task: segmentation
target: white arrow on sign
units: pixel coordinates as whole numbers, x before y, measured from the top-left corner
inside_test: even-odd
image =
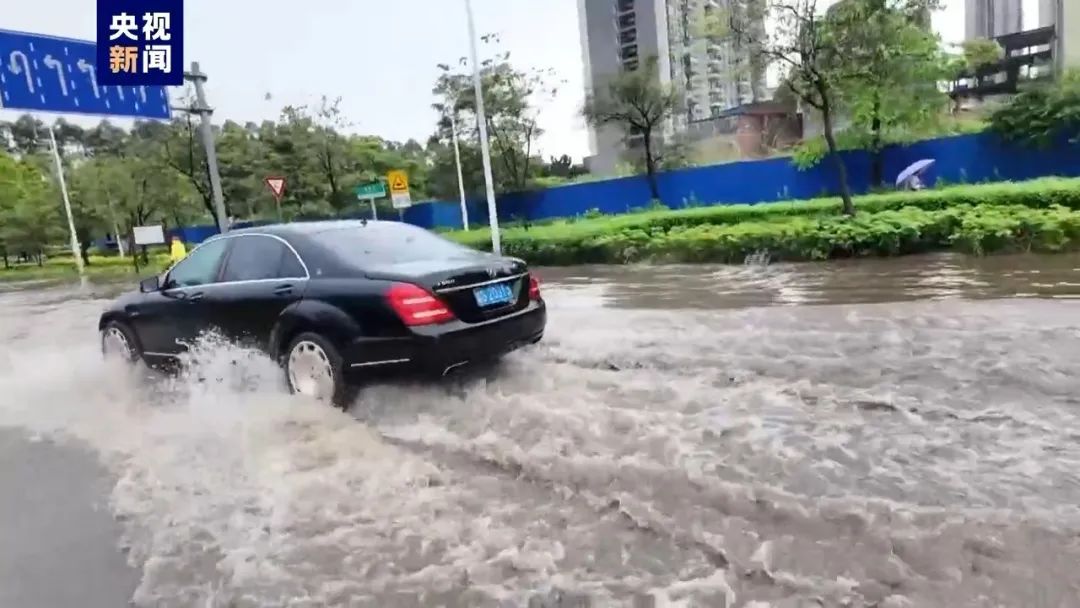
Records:
[[[26,55],[22,52],[17,50],[10,53],[10,57],[9,70],[16,75],[25,74],[28,87],[30,93],[35,92],[33,77],[30,70],[29,62]],[[18,66],[21,61],[22,67]]]
[[[87,62],[83,59],[79,59],[77,63],[79,70],[88,75],[90,81],[96,98],[100,98],[100,92],[96,77],[96,69],[94,65]]]
[[[53,69],[57,72],[59,82],[63,96],[68,96],[68,89],[64,74],[62,62],[53,58],[51,54],[47,54],[44,59],[44,62],[47,67]]]

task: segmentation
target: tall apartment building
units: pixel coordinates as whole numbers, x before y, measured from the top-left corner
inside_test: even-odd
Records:
[[[1058,62],[1063,69],[1072,68],[1080,69],[1080,4],[1075,0],[1057,0],[1056,25],[1059,44],[1056,55],[1061,58]]]
[[[1058,0],[1039,0],[1038,5],[1038,26],[1042,27],[1054,25]]]
[[[764,74],[748,49],[740,48],[731,38],[712,35],[708,26],[712,17],[721,15],[720,11],[738,10],[742,3],[755,0],[578,0],[580,29],[587,95],[602,90],[610,78],[625,70],[636,70],[649,56],[658,58],[660,83],[676,87],[684,93],[685,106],[679,110],[665,130],[668,136],[685,130],[689,123],[714,116],[727,109],[759,98],[764,87]],[[593,173],[612,173],[627,145],[625,132],[616,126],[590,130],[590,142],[593,156],[587,161]]]
[[[1023,0],[965,0],[965,38],[969,40],[979,38],[989,38],[1023,31]]]

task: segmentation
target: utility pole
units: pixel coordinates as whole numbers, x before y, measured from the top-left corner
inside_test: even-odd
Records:
[[[471,56],[473,67],[473,77],[476,100],[476,109],[485,182],[492,243],[492,250],[495,255],[501,255],[501,241],[500,237],[493,180],[483,95],[483,90],[477,48],[474,19],[470,0],[465,0]]]
[[[207,102],[203,85],[208,78],[206,74],[202,73],[198,62],[192,62],[190,71],[184,73],[184,78],[194,84],[196,104],[192,107],[183,110],[200,116],[200,131],[205,149],[214,205],[218,219],[218,226],[221,233],[225,233],[229,227],[229,223],[225,207],[214,141],[211,119],[213,111]]]
[[[452,138],[455,156],[456,167],[460,198],[461,216],[464,230],[469,231],[469,226],[468,211],[466,201],[466,196],[464,187],[463,176],[459,145],[457,134],[456,117],[456,99],[455,104],[451,111],[450,117],[452,132]]]
[[[51,122],[48,128],[52,154],[61,191],[70,234],[70,245],[80,278],[85,280],[85,270],[74,223],[72,210],[63,170],[62,161]]]

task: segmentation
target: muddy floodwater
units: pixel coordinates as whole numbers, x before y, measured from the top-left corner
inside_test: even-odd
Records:
[[[204,343],[184,375],[165,378],[105,366],[98,354],[96,317],[118,286],[0,285],[0,425],[36,449],[74,450],[37,475],[0,475],[0,505],[0,538],[14,539],[0,549],[0,600],[7,581],[22,580],[23,608],[37,596],[15,566],[35,562],[39,544],[60,548],[78,526],[48,524],[46,510],[4,508],[29,490],[63,483],[56,495],[103,505],[98,545],[71,544],[56,563],[107,547],[131,566],[95,571],[93,585],[124,589],[135,605],[148,607],[649,606],[777,608],[1080,607],[1080,292],[1080,256],[973,258],[937,256],[808,265],[585,267],[541,270],[550,313],[548,334],[539,346],[513,354],[498,371],[438,385],[369,387],[347,414],[286,395],[279,372],[268,359],[227,345]],[[101,490],[76,490],[62,460],[85,468],[100,460]],[[3,458],[22,458],[10,441]],[[38,524],[37,536],[11,532]]]

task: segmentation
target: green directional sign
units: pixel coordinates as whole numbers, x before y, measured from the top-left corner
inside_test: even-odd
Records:
[[[386,196],[386,192],[384,184],[381,182],[372,182],[374,183],[363,184],[355,188],[355,193],[358,200],[369,199],[382,198]]]

